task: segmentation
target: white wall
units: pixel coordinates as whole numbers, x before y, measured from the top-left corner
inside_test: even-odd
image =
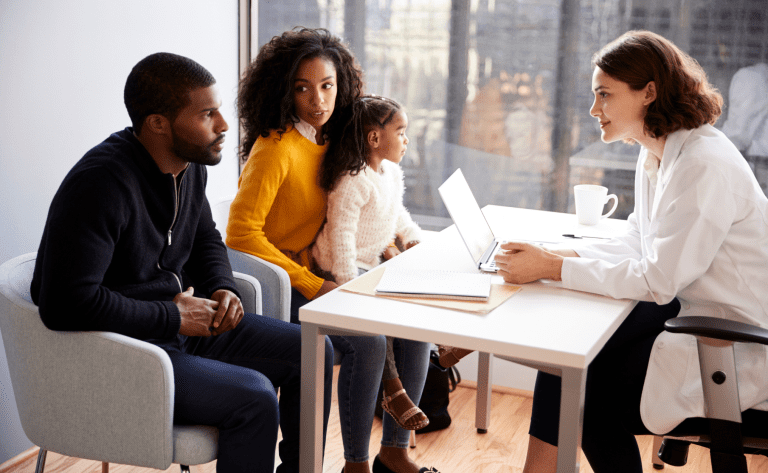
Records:
[[[515,363],[492,357],[492,364],[491,381],[493,385],[533,392],[537,373],[537,370],[521,365]],[[478,378],[478,356],[477,352],[473,352],[461,360],[456,366],[462,379],[476,382]]]
[[[222,163],[209,170],[208,197],[213,201],[236,191],[238,169],[235,148],[237,144],[237,125],[234,105],[238,76],[238,0],[38,0],[34,1],[0,0],[0,263],[23,253],[37,250],[51,199],[66,173],[85,152],[113,132],[131,125],[121,97],[125,80],[133,65],[148,54],[160,51],[177,53],[198,61],[216,76],[223,103],[222,112],[230,125]],[[31,446],[20,427],[4,351],[0,341],[0,464]]]

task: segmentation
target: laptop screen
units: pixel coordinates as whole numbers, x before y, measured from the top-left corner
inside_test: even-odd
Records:
[[[467,246],[474,261],[479,263],[484,253],[494,240],[494,236],[489,226],[460,169],[457,169],[439,188],[438,190],[445,205],[462,238]]]

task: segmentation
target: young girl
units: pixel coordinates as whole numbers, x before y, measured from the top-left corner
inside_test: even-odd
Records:
[[[329,191],[327,221],[317,238],[312,253],[315,261],[323,273],[329,274],[337,284],[343,284],[379,264],[382,258],[388,260],[401,252],[394,243],[397,236],[406,250],[420,242],[420,229],[403,205],[404,183],[402,170],[398,165],[406,152],[408,141],[406,134],[408,119],[402,107],[392,99],[376,96],[363,96],[354,103],[347,117],[341,139],[330,147],[328,153],[334,164],[327,167],[321,177],[321,186]],[[387,336],[387,355],[383,373],[384,397],[381,405],[404,429],[417,430],[427,426],[429,421],[419,408],[415,406],[402,386],[395,363],[392,338]],[[451,366],[471,351],[440,346],[441,364],[445,367]]]
[[[291,322],[298,323],[298,309],[309,300],[319,297],[337,286],[335,282],[318,277],[311,272],[310,248],[326,217],[326,194],[319,184],[321,171],[334,163],[327,156],[328,145],[338,141],[342,128],[339,124],[343,114],[363,92],[362,73],[348,47],[337,37],[322,29],[296,29],[274,37],[261,50],[242,78],[238,95],[238,109],[244,132],[241,155],[247,159],[240,178],[238,192],[230,208],[226,242],[229,247],[260,257],[285,269],[291,280]],[[331,340],[335,351],[342,354],[338,380],[339,413],[345,461],[344,473],[369,473],[369,446],[375,405],[385,356],[386,342],[383,336],[333,336]],[[409,431],[399,427],[387,414],[383,420],[381,449],[374,462],[374,471],[393,471],[397,473],[417,473],[421,469],[408,456]],[[415,399],[421,395],[429,361],[429,346],[423,342],[397,339],[402,382]]]
[[[404,182],[402,169],[398,166],[407,149],[408,139],[406,135],[408,120],[400,105],[392,99],[375,96],[363,96],[354,103],[340,140],[327,151],[334,163],[321,176],[321,186],[329,191],[327,221],[316,240],[312,254],[321,271],[329,274],[340,286],[379,264],[382,258],[388,259],[400,253],[394,242],[398,236],[407,250],[420,242],[420,229],[403,205]],[[404,429],[415,430],[425,427],[429,421],[419,408],[415,406],[403,388],[395,364],[392,338],[387,336],[387,353],[383,374],[384,396],[381,407]]]

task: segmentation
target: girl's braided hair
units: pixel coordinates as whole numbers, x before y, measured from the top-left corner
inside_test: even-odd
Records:
[[[402,108],[400,104],[391,99],[373,95],[366,95],[359,98],[348,107],[340,113],[340,120],[337,124],[341,129],[339,138],[330,143],[321,172],[320,181],[321,187],[327,191],[332,190],[339,178],[346,173],[356,176],[367,164],[367,158],[369,151],[367,147],[367,137],[369,132],[374,129],[383,129]]]

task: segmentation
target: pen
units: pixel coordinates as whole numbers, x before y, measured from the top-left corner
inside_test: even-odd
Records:
[[[567,238],[580,239],[586,238],[603,239],[611,239],[608,237],[588,236],[577,236],[573,234],[563,234],[562,236]]]

